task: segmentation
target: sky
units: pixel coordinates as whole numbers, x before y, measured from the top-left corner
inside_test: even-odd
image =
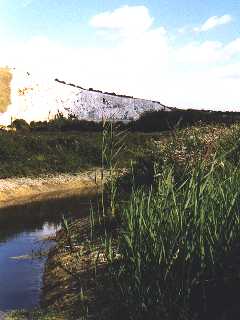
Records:
[[[151,0],[147,1],[117,0],[0,0],[0,65],[14,67],[39,74],[43,77],[52,77],[74,82],[83,86],[157,100],[167,105],[176,107],[240,111],[240,0]]]

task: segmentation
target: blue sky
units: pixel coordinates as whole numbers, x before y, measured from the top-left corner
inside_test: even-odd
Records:
[[[88,1],[76,0],[0,0],[0,19],[3,23],[6,29],[8,36],[13,39],[26,39],[43,34],[54,40],[57,40],[67,44],[72,44],[76,45],[76,38],[78,45],[94,45],[94,30],[90,27],[88,23],[91,17],[101,12],[110,11],[125,5],[134,6],[142,5],[147,7],[154,18],[154,26],[165,26],[169,31],[173,33],[178,29],[185,26],[193,27],[202,23],[212,16],[222,16],[227,13],[233,17],[234,23],[229,24],[227,28],[218,28],[214,29],[208,35],[208,39],[219,39],[223,41],[228,41],[239,35],[240,29],[240,2],[236,0],[221,1],[217,0],[204,0],[200,1],[196,0],[174,0],[130,1],[109,0],[105,1],[94,0]],[[89,36],[93,43],[89,42]]]
[[[75,0],[0,0],[0,39],[3,49],[0,53],[0,64],[7,64],[68,78],[88,86],[128,93],[139,96],[157,99],[165,103],[181,107],[216,108],[240,108],[240,95],[239,91],[240,77],[240,0],[221,1],[213,0],[155,0],[147,1],[93,0],[89,1]]]

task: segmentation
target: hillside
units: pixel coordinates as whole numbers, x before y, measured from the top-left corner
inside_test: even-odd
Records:
[[[74,115],[81,119],[98,121],[105,117],[113,117],[118,120],[130,120],[137,119],[143,112],[151,110],[164,110],[169,111],[171,109],[156,101],[146,100],[123,95],[118,95],[114,93],[103,92],[99,90],[95,90],[91,88],[85,89],[79,86],[56,79],[50,78],[43,78],[18,69],[12,69],[2,68],[0,71],[0,80],[6,71],[11,80],[11,84],[6,92],[6,81],[0,83],[0,93],[1,101],[8,92],[8,99],[5,103],[5,107],[0,109],[2,113],[0,116],[0,124],[9,124],[12,120],[21,118],[29,122],[33,120],[36,121],[42,121],[52,119],[59,111],[65,116]]]

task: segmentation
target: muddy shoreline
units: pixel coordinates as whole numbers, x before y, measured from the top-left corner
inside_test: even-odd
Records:
[[[81,235],[82,242],[76,246],[72,252],[69,248],[69,244],[64,231],[60,230],[57,234],[55,239],[56,243],[54,247],[49,252],[45,267],[43,278],[43,285],[40,303],[41,307],[45,310],[51,308],[58,314],[64,314],[64,319],[71,320],[86,318],[95,320],[104,319],[123,319],[116,317],[115,311],[119,306],[118,301],[106,276],[108,263],[97,239],[93,240],[95,249],[89,246],[90,236],[90,231],[89,218],[85,217],[75,221],[72,227],[72,236]],[[81,252],[81,258],[79,261],[79,252]],[[96,262],[96,258],[99,254],[98,262]]]
[[[48,256],[45,266],[43,277],[43,286],[40,300],[40,304],[43,309],[53,308],[58,314],[64,312],[67,319],[72,319],[75,307],[74,306],[79,303],[79,288],[76,280],[71,274],[71,270],[74,266],[74,262],[72,258],[72,253],[65,249],[68,245],[63,230],[61,230],[56,234],[54,247],[50,250]],[[86,217],[79,220],[78,223],[79,231],[86,236],[86,229],[88,229],[89,223],[89,219]],[[86,257],[83,257],[83,274],[86,270]]]
[[[22,178],[0,179],[0,208],[9,208],[13,206],[25,204],[32,202],[54,199],[66,198],[77,195],[85,196],[92,195],[96,195],[101,189],[103,183],[108,175],[106,171],[103,179],[100,170],[93,170],[72,175],[67,174],[54,176],[49,176],[34,178]],[[43,286],[40,298],[41,310],[47,310],[51,308],[61,315],[64,311],[64,319],[74,319],[80,310],[75,306],[79,304],[79,294],[80,290],[78,281],[68,272],[75,267],[76,259],[75,254],[71,254],[67,248],[68,244],[65,237],[64,231],[60,230],[54,239],[55,243],[54,247],[49,252],[43,275]],[[95,283],[93,280],[93,272],[94,268],[93,263],[92,252],[83,245],[83,249],[87,252],[82,256],[82,261],[80,265],[81,270],[79,270],[82,278],[81,284],[91,298],[93,298],[92,292],[96,292]],[[89,217],[84,217],[76,220],[74,225],[73,234],[80,233],[84,239],[89,237]]]
[[[100,177],[100,170],[93,170],[91,171],[82,172],[73,175],[69,174],[64,174],[52,176],[46,176],[35,178],[18,178],[0,179],[0,208],[5,208],[7,207],[25,204],[31,202],[67,197],[82,194],[80,196],[96,194],[99,190],[101,184]]]

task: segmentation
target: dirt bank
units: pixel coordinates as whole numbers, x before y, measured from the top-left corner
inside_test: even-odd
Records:
[[[63,174],[55,176],[49,176],[34,178],[18,178],[0,179],[0,208],[27,203],[28,202],[45,200],[46,199],[61,198],[70,196],[81,193],[81,195],[94,194],[99,190],[100,182],[100,170],[93,170],[91,171],[84,172],[73,175],[67,174]]]
[[[120,298],[117,294],[114,285],[108,275],[108,267],[110,266],[102,243],[100,239],[104,230],[99,230],[91,239],[91,229],[89,223],[89,218],[82,218],[74,221],[69,227],[69,234],[71,234],[72,249],[69,245],[69,238],[64,230],[59,231],[56,236],[56,246],[52,248],[48,256],[43,279],[43,288],[41,300],[41,304],[44,309],[51,307],[56,313],[65,314],[65,320],[85,319],[100,320],[112,319],[116,320],[125,319],[121,312],[122,307]]]

